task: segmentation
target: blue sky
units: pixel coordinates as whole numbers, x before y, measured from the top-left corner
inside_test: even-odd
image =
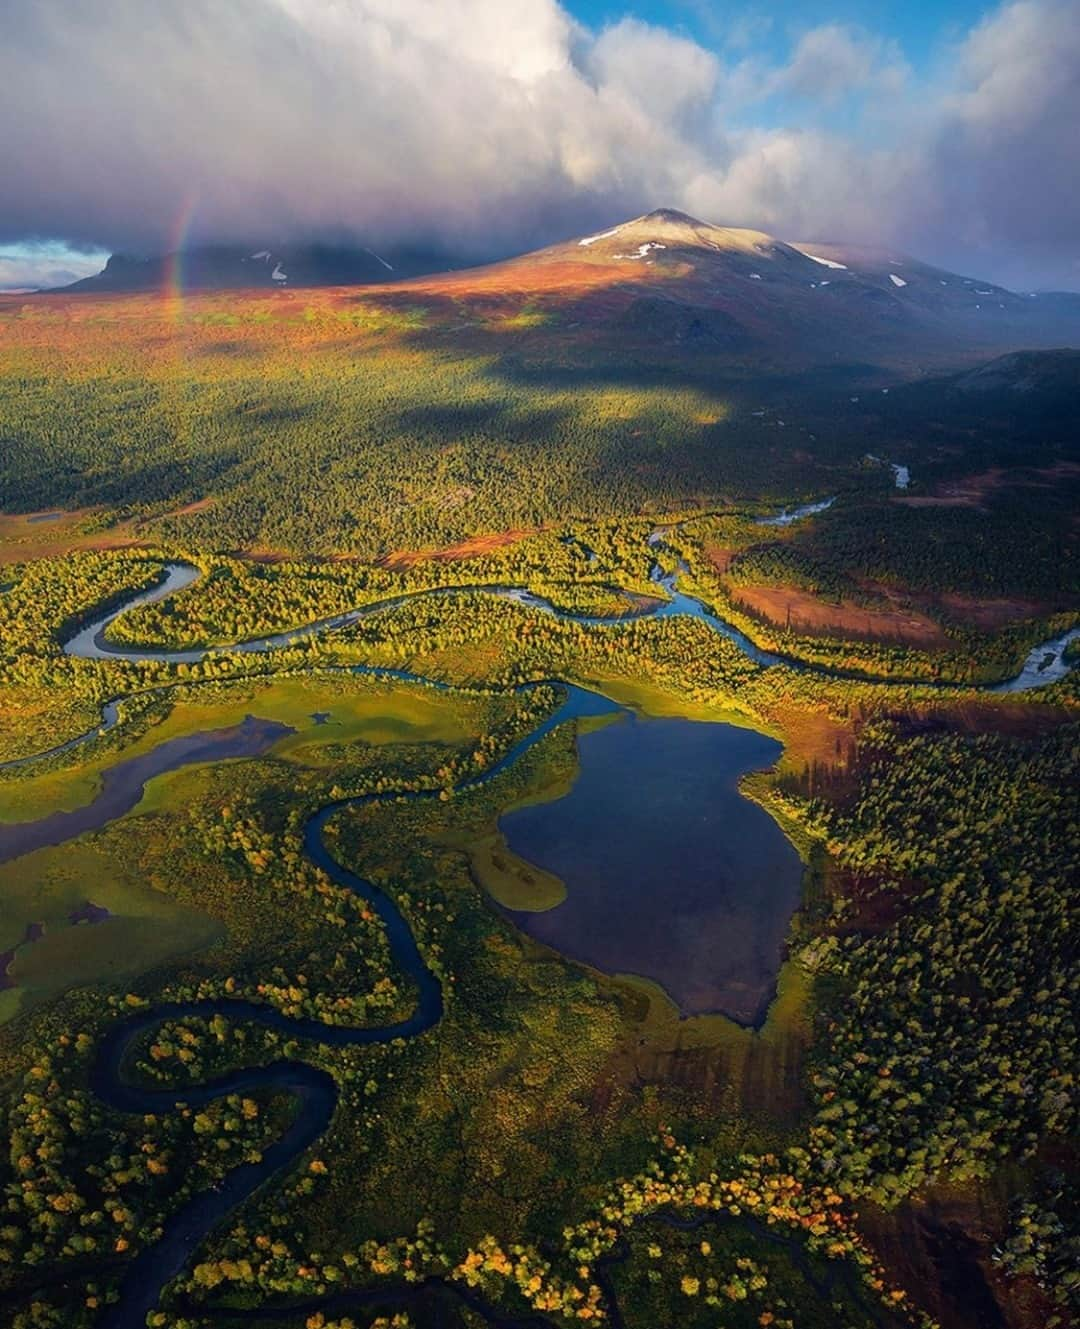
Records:
[[[30,289],[37,286],[52,287],[65,285],[98,271],[107,259],[109,251],[98,247],[75,251],[68,242],[57,239],[46,240],[30,239],[0,246],[0,291]]]
[[[913,82],[932,81],[965,37],[998,6],[980,0],[763,0],[749,4],[739,0],[642,0],[637,3],[613,3],[609,0],[566,0],[566,8],[577,20],[597,32],[630,19],[688,37],[732,66],[747,60],[780,67],[805,35],[817,29],[843,29],[858,39],[879,43],[902,59]],[[729,107],[727,123],[747,127],[801,123],[807,118],[806,100],[777,93],[757,100],[743,112]],[[814,123],[858,135],[862,130],[863,99],[840,98],[837,102],[814,108]]]
[[[20,126],[0,139],[0,288],[53,283],[97,269],[106,252],[162,253],[178,241],[272,245],[323,238],[373,245],[436,244],[466,259],[523,251],[668,205],[726,225],[753,226],[787,239],[879,244],[1021,289],[1080,285],[1080,0],[560,0],[170,0],[5,0],[0,60],[0,123]]]
[[[770,47],[779,59],[789,36],[823,24],[841,23],[859,26],[898,40],[909,61],[917,68],[925,67],[941,43],[957,39],[993,7],[982,0],[770,0],[752,4],[714,0],[645,0],[639,4],[613,3],[608,0],[571,0],[566,7],[582,22],[594,28],[617,22],[628,15],[649,23],[682,31],[704,45],[724,49],[752,39]]]

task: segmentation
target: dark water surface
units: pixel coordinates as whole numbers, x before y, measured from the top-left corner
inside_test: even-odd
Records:
[[[260,755],[293,729],[278,722],[247,716],[241,724],[222,729],[189,735],[165,741],[147,753],[116,763],[102,773],[100,791],[90,803],[70,811],[57,811],[37,820],[18,823],[0,824],[0,864],[43,847],[62,844],[88,831],[100,828],[129,811],[141,800],[145,784],[155,776],[186,765]]]
[[[630,716],[579,739],[580,774],[568,794],[555,802],[523,808],[504,815],[499,824],[512,851],[562,878],[568,888],[566,901],[545,913],[512,912],[515,923],[531,936],[606,973],[635,973],[657,981],[687,1014],[722,1012],[748,1025],[761,1017],[773,991],[787,926],[799,898],[802,867],[797,854],[768,813],[739,794],[735,783],[743,773],[771,765],[782,751],[778,741],[731,725]]]

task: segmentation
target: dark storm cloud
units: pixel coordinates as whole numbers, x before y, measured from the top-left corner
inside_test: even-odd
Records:
[[[370,242],[435,241],[481,253],[539,243],[661,204],[687,207],[714,220],[759,225],[788,236],[885,240],[967,268],[1026,282],[1079,282],[1080,176],[1075,126],[1080,120],[1080,9],[1074,0],[1026,0],[1003,7],[958,46],[933,86],[914,80],[893,47],[870,34],[830,25],[800,35],[785,66],[776,68],[740,47],[734,64],[671,32],[628,20],[595,35],[580,28],[554,0],[97,0],[6,0],[0,53],[0,246],[31,236],[59,236],[86,244],[157,250],[167,246],[192,199],[198,239],[276,240],[310,235],[362,236]],[[858,137],[831,130],[828,112],[847,98],[862,112]]]

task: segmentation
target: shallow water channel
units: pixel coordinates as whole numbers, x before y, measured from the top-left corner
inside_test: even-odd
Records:
[[[147,782],[156,776],[187,765],[256,756],[265,752],[277,741],[292,731],[287,725],[250,716],[238,725],[166,740],[143,754],[119,761],[102,772],[99,790],[89,802],[75,809],[55,811],[35,820],[0,824],[0,864],[43,847],[63,844],[86,832],[103,828],[132,809],[140,802]]]

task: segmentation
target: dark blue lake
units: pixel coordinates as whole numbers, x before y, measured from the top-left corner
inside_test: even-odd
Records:
[[[802,865],[795,851],[768,813],[739,794],[736,785],[741,774],[773,764],[782,746],[763,734],[729,725],[630,716],[580,738],[580,774],[564,798],[506,813],[499,822],[508,846],[521,857],[559,876],[567,884],[567,900],[547,913],[512,912],[515,923],[534,938],[603,972],[639,974],[660,983],[685,1015],[720,1011],[747,1025],[760,1020],[773,992],[788,924],[799,899]]]

